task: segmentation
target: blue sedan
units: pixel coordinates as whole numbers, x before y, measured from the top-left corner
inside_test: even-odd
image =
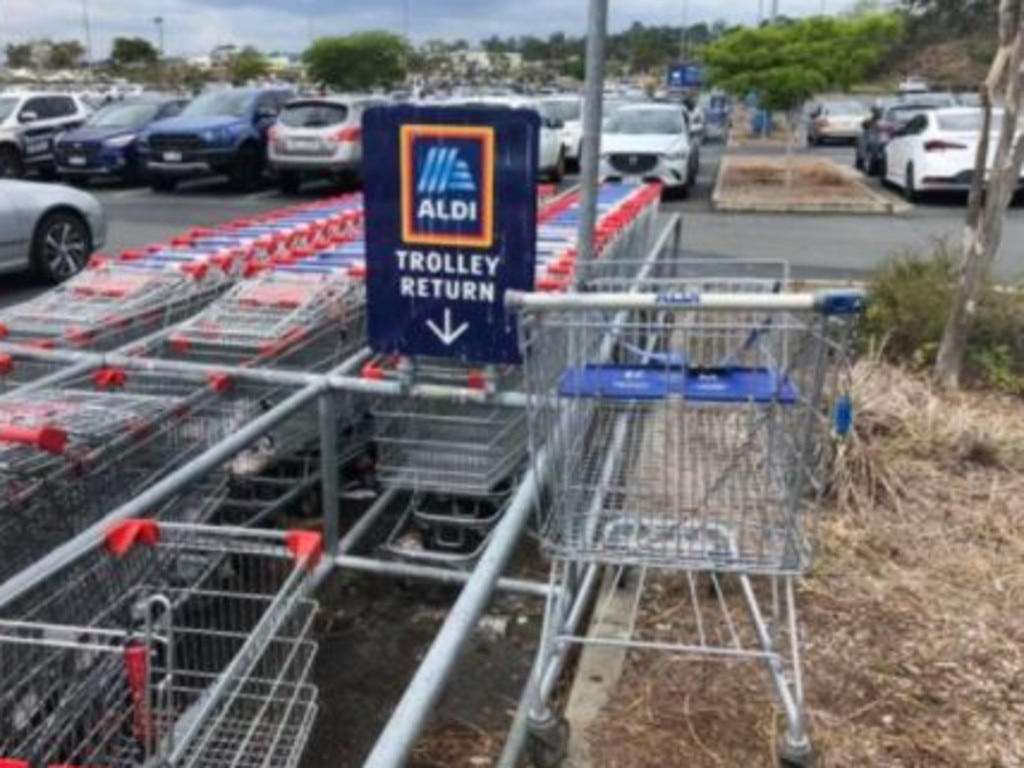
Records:
[[[82,127],[60,135],[55,144],[55,152],[59,174],[64,180],[77,185],[87,184],[91,179],[98,177],[119,179],[130,184],[138,184],[145,180],[145,169],[137,150],[139,133],[155,121],[176,116],[188,102],[181,99],[132,99],[110,104],[91,116]]]

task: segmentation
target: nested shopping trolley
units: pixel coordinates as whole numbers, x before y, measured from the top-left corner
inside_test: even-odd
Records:
[[[547,466],[552,488],[550,502],[540,515],[543,546],[554,561],[553,578],[560,588],[550,600],[540,661],[536,668],[532,715],[541,762],[557,760],[566,733],[547,705],[556,680],[550,672],[573,643],[600,644],[766,663],[787,725],[780,754],[786,764],[807,765],[811,752],[805,723],[794,581],[812,562],[819,499],[826,485],[833,439],[848,430],[851,414],[843,374],[852,327],[865,302],[861,293],[844,291],[807,294],[782,293],[778,280],[744,281],[744,292],[702,292],[700,280],[635,281],[629,291],[567,295],[511,294],[508,302],[520,312],[533,457]],[[625,629],[605,632],[604,611],[623,601],[623,590],[609,590],[599,602],[595,630],[582,637],[573,590],[597,569],[627,591]]]
[[[115,526],[52,572],[42,575],[17,598],[0,609],[0,764],[13,767],[90,766],[137,768],[156,765],[201,768],[292,768],[297,765],[317,713],[317,691],[309,681],[316,648],[309,638],[316,605],[309,597],[311,575],[323,548],[318,533],[278,532],[128,520]]]
[[[117,506],[194,457],[263,411],[262,399],[267,388],[236,382],[225,376],[197,377],[107,367],[62,380],[58,386],[16,391],[0,397],[0,582],[96,522]],[[226,467],[220,474],[221,481],[233,469]],[[223,485],[215,477],[209,483]]]

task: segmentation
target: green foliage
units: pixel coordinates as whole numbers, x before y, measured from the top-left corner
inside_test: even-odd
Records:
[[[115,66],[126,67],[151,64],[157,61],[159,57],[158,51],[148,40],[138,37],[133,38],[117,37],[113,42],[110,59]]]
[[[32,56],[32,46],[30,43],[16,44],[11,43],[6,46],[6,55],[8,66],[12,68],[26,68],[31,67],[33,63]]]
[[[85,47],[78,40],[69,40],[52,43],[47,65],[50,69],[67,69],[75,67],[82,63],[86,55]]]
[[[813,17],[784,24],[735,30],[703,50],[703,59],[708,66],[711,82],[734,93],[757,92],[764,107],[772,110],[793,111],[814,95],[826,89],[847,89],[862,78],[899,38],[902,31],[901,17],[895,14],[872,14],[853,18]]]
[[[366,90],[376,87],[391,88],[404,81],[408,62],[408,46],[403,38],[385,31],[367,31],[343,37],[318,38],[302,57],[308,67],[310,77],[316,82],[341,90]]]
[[[925,369],[934,364],[957,282],[959,257],[946,243],[939,243],[932,253],[926,255],[910,252],[894,256],[875,272],[870,281],[871,300],[860,329],[860,342],[864,350],[880,351],[884,357],[894,362]],[[982,291],[968,343],[965,380],[978,382],[1008,393],[1024,394],[1024,294],[1011,290],[999,290],[989,282]]]
[[[258,79],[267,75],[269,71],[269,64],[260,52],[253,47],[247,46],[229,58],[227,65],[228,76],[233,84],[242,85],[250,81]]]

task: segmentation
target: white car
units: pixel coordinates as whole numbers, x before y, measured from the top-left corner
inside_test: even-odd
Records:
[[[362,118],[364,111],[372,107],[389,103],[385,98],[370,96],[326,96],[297,99],[286,104],[268,135],[268,159],[270,167],[275,171],[281,190],[287,194],[296,193],[305,177],[326,177],[350,183],[360,178],[362,162]]]
[[[55,172],[54,141],[59,134],[82,125],[92,110],[77,96],[60,93],[27,92],[23,93],[0,93],[0,177],[19,178],[32,169],[48,174]]]
[[[969,191],[974,171],[975,156],[982,126],[982,111],[971,108],[948,108],[919,113],[895,133],[886,147],[885,181],[901,189],[908,200],[914,201],[923,193],[938,191]],[[996,148],[996,140],[1002,119],[1001,112],[993,111],[992,122],[993,135],[989,148],[988,165],[993,164]]]
[[[570,167],[578,168],[581,160],[583,132],[583,120],[582,116],[583,102],[581,97],[560,95],[547,97],[541,100],[540,104],[544,117],[562,122],[561,134],[562,144],[566,162]]]
[[[540,175],[550,181],[556,183],[560,182],[564,176],[566,168],[566,156],[563,148],[561,132],[564,123],[555,118],[545,117],[540,102],[532,99],[513,96],[484,96],[451,100],[444,103],[454,106],[507,107],[513,109],[522,109],[534,111],[541,117],[538,166]]]
[[[699,169],[699,150],[689,131],[682,108],[676,104],[638,104],[619,108],[605,120],[602,131],[600,177],[606,181],[638,182],[659,181],[667,190],[685,195],[695,180]]]
[[[88,193],[62,185],[0,179],[0,274],[30,269],[51,282],[61,282],[83,269],[92,253],[104,245],[106,236],[106,220],[100,203]]]

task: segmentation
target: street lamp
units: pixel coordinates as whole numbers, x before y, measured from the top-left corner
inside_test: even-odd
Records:
[[[158,47],[160,58],[162,59],[165,53],[164,44],[164,28],[163,26],[164,20],[162,16],[156,16],[152,19],[157,31]]]
[[[84,28],[87,66],[90,66],[93,58],[91,29],[88,5],[86,0],[82,0],[82,4],[83,24]]]

